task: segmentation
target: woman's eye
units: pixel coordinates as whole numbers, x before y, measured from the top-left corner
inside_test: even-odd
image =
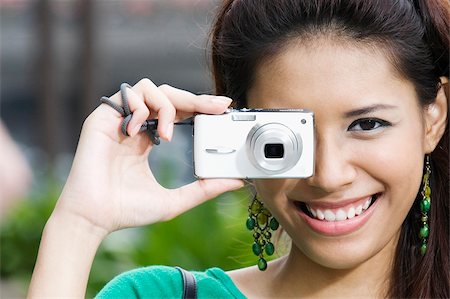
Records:
[[[369,131],[377,129],[381,127],[385,127],[390,125],[390,123],[386,121],[378,119],[370,118],[366,118],[368,119],[360,119],[355,121],[350,125],[348,130],[351,131]]]

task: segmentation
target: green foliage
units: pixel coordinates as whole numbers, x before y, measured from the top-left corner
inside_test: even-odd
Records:
[[[7,215],[1,222],[0,233],[0,241],[1,247],[0,258],[1,264],[0,271],[2,279],[14,277],[24,281],[29,281],[37,255],[41,235],[45,224],[53,209],[60,192],[60,189],[56,183],[50,181],[45,184],[47,185],[44,192],[36,192],[31,197],[26,200],[20,201]]]
[[[252,238],[251,233],[246,229],[247,207],[250,195],[244,189],[224,194],[170,221],[145,227],[124,230],[111,234],[102,244],[98,251],[92,268],[88,287],[87,296],[92,297],[110,280],[116,275],[124,271],[139,267],[151,265],[178,265],[187,269],[200,270],[210,267],[220,267],[227,270],[256,264],[257,258],[251,251]],[[2,220],[0,231],[1,243],[1,279],[12,279],[22,281],[25,290],[28,285],[34,265],[43,228],[53,208],[61,190],[59,184],[49,181],[42,192],[34,194],[28,199],[21,202],[9,213],[7,218]],[[166,178],[171,177],[163,173]]]

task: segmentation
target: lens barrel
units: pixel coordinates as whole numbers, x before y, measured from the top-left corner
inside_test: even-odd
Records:
[[[284,172],[292,168],[297,163],[301,156],[302,150],[302,140],[300,135],[295,133],[288,127],[279,123],[268,123],[261,125],[255,125],[250,131],[247,137],[246,144],[247,153],[251,162],[254,166],[268,174],[274,174]]]

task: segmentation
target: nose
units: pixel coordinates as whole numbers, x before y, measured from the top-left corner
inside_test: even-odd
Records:
[[[311,186],[318,188],[328,193],[339,191],[352,184],[357,176],[357,169],[353,162],[355,157],[351,154],[351,149],[344,147],[346,146],[333,137],[323,138],[316,136],[315,163],[315,171],[313,176],[307,179],[307,183]]]

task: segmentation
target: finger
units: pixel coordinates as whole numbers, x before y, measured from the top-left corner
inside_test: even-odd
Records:
[[[194,113],[195,112],[205,113],[212,114],[221,114],[231,105],[232,99],[224,96],[202,95],[196,95],[190,92],[180,89],[178,89],[166,84],[159,86],[159,88],[170,100],[177,110]]]
[[[130,111],[134,114],[130,121],[127,127],[127,131],[130,136],[134,136],[139,133],[140,130],[143,123],[146,121],[150,114],[149,110],[141,96],[135,93],[131,88],[126,88],[126,95],[128,99],[128,103],[130,108]]]
[[[244,182],[242,180],[232,179],[203,179],[170,191],[175,193],[175,199],[172,204],[171,210],[173,214],[169,215],[169,220],[184,212],[191,209],[196,206],[225,192],[238,189],[244,186]]]
[[[122,110],[122,114],[127,110],[125,107],[125,102],[127,102],[127,107],[128,105],[130,111],[127,113],[133,113],[133,116],[128,124],[126,128],[128,135],[132,136],[136,135],[139,131],[142,125],[148,117],[150,113],[142,98],[133,91],[130,86],[125,88],[123,92],[125,93],[126,101],[122,100],[122,90],[114,94],[114,95],[107,99]],[[116,107],[114,110],[118,111]],[[124,117],[121,114],[120,117]]]
[[[170,141],[172,137],[173,133],[173,126],[176,114],[176,111],[174,106],[164,93],[149,79],[142,79],[135,85],[131,88],[144,99],[146,106],[157,112],[158,116],[158,132],[161,137],[166,140]]]

